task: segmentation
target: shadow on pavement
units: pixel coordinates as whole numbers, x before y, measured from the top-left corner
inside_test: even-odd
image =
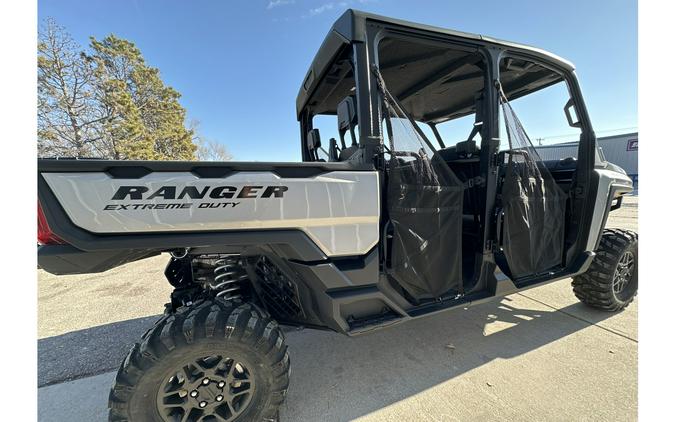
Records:
[[[520,296],[513,296],[469,308],[459,309],[416,320],[369,334],[351,338],[336,333],[308,330],[287,332],[287,337],[292,363],[292,379],[287,401],[282,410],[282,420],[304,421],[325,420],[348,420],[371,413],[497,359],[508,359],[531,351],[588,327],[589,323],[571,315],[582,313],[593,323],[598,323],[614,314],[589,311],[578,303],[559,310],[548,309]],[[159,317],[153,316],[114,323],[43,339],[38,341],[38,381],[41,386],[116,369],[131,346]]]
[[[542,307],[518,296],[514,296],[465,309],[459,309],[414,321],[367,335],[351,338],[328,332],[314,332],[288,333],[288,343],[291,349],[292,377],[288,398],[282,410],[282,420],[305,421],[344,421],[360,417],[416,394],[497,359],[507,359],[524,354],[590,326],[587,322],[571,316],[579,313],[580,303],[568,306],[558,311],[552,309],[540,310]],[[613,315],[598,311],[593,313],[591,320],[595,324]],[[521,304],[515,306],[513,297]]]
[[[38,383],[39,387],[117,369],[131,347],[161,315],[157,315],[113,323],[67,333],[62,335],[45,338],[38,340]]]

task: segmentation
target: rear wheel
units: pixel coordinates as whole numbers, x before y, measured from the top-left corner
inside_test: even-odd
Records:
[[[179,308],[176,313],[164,316],[142,337],[142,341],[134,346],[120,367],[109,397],[109,421],[238,421],[276,421],[279,407],[284,399],[289,380],[290,364],[283,334],[277,323],[249,304],[236,306],[221,299],[201,301],[192,306]]]
[[[603,233],[596,256],[587,272],[574,278],[572,282],[574,293],[580,301],[596,308],[608,311],[616,311],[625,308],[636,296],[638,288],[638,234],[629,230],[611,229],[606,229]]]

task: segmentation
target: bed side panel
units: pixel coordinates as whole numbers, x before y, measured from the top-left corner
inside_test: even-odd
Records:
[[[137,179],[112,178],[107,172],[85,172],[41,173],[45,180],[70,219],[77,226],[94,234],[110,234],[200,232],[231,230],[272,229],[299,229],[306,233],[327,256],[361,255],[369,251],[379,240],[379,217],[380,213],[378,172],[372,171],[335,171],[308,178],[283,178],[272,172],[238,172],[223,178],[201,178],[189,172],[154,172]]]

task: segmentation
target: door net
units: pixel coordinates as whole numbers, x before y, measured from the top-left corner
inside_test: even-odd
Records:
[[[500,100],[510,149],[505,152],[505,171],[502,188],[503,226],[503,250],[512,278],[541,273],[562,264],[563,256],[565,214],[567,195],[558,185],[542,161],[510,104],[503,91],[500,91]]]
[[[387,88],[379,71],[374,68],[383,100],[383,112],[388,141],[387,199],[386,204],[393,236],[390,254],[391,259],[390,274],[411,296],[418,300],[441,297],[445,294],[462,294],[461,250],[463,195],[463,184],[437,154],[435,149],[417,125]]]

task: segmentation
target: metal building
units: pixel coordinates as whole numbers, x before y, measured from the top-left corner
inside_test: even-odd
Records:
[[[635,185],[637,185],[638,173],[638,132],[624,134],[597,138],[597,144],[602,154],[606,160],[623,168],[628,175],[632,177]],[[577,157],[578,142],[567,142],[564,143],[540,146],[535,147],[537,151],[543,160],[554,160],[569,157]]]
[[[577,158],[578,154],[578,142],[566,142],[566,143],[538,146],[535,147],[537,152],[542,160],[555,160],[564,158],[571,157]]]

